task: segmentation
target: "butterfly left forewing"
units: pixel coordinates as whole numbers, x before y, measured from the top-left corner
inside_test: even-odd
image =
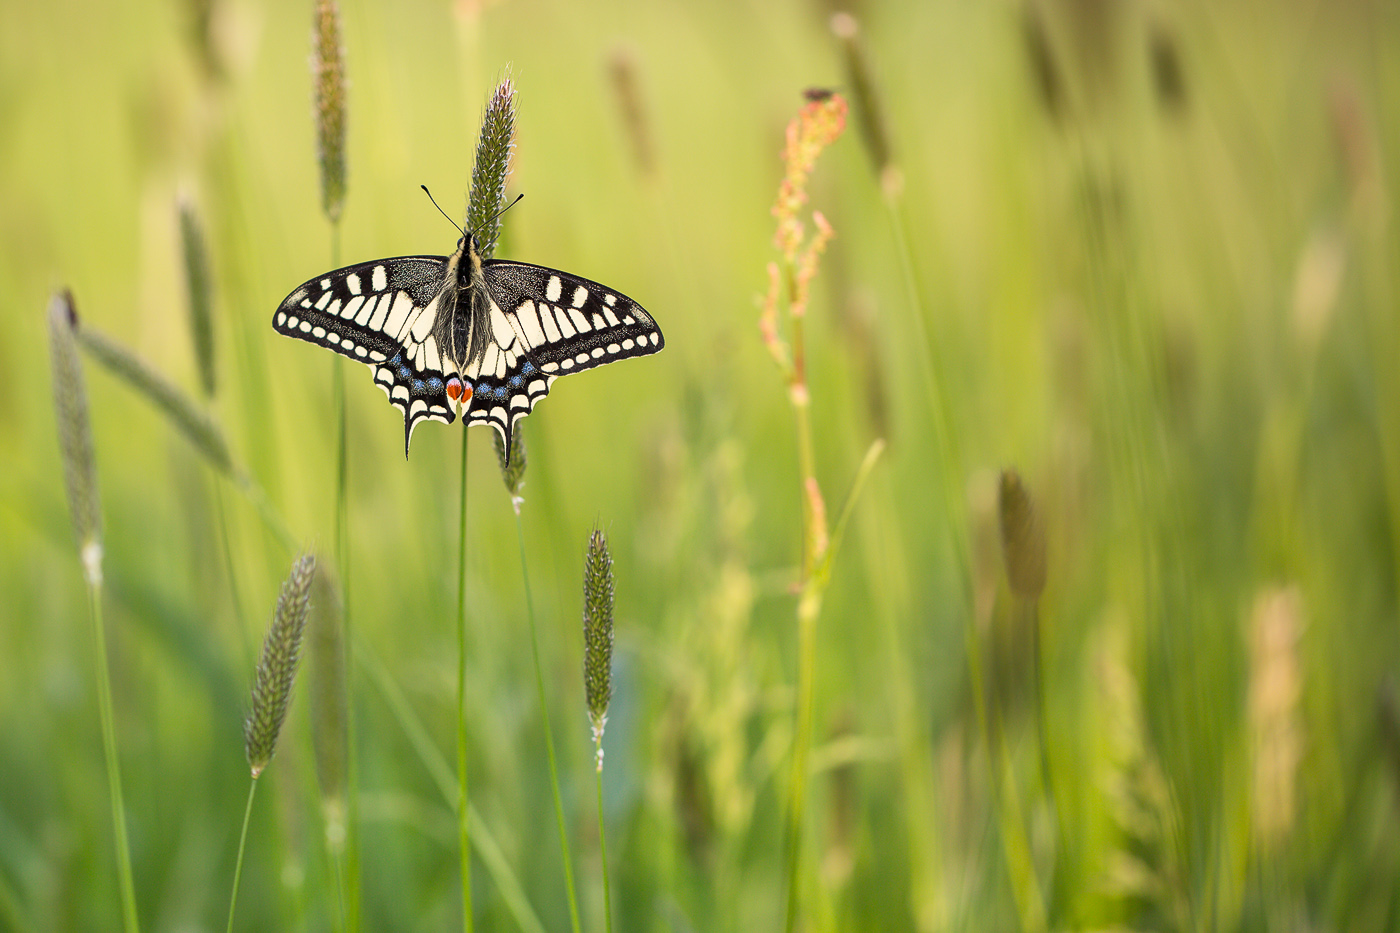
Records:
[[[404,416],[406,454],[413,429],[422,421],[430,419],[450,423],[456,418],[445,385],[455,372],[455,365],[442,351],[436,335],[438,314],[450,313],[441,303],[448,260],[444,257],[422,256],[393,258],[346,267],[309,280],[284,299],[274,316],[273,326],[279,333],[321,345],[369,366],[374,380]]]

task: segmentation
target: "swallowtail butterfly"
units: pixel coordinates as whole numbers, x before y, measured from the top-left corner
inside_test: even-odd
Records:
[[[589,369],[620,359],[653,354],[665,345],[654,319],[634,301],[609,287],[557,270],[519,262],[482,259],[475,236],[465,235],[451,256],[408,256],[354,264],[304,282],[281,302],[272,321],[276,332],[320,345],[369,366],[374,380],[404,416],[406,458],[413,429],[426,418],[452,424],[460,410],[469,423],[489,424],[502,435],[508,454],[515,423],[533,410],[559,376]]]

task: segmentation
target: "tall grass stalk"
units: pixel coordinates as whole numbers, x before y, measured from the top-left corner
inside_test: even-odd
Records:
[[[313,15],[312,52],[313,99],[323,211],[329,225],[331,269],[340,267],[341,220],[347,189],[346,154],[346,93],[345,58],[339,6],[334,0],[317,0]],[[337,354],[333,358],[331,379],[336,428],[335,523],[334,559],[339,573],[341,618],[347,637],[344,644],[349,645],[351,567],[349,562],[348,495],[348,425],[343,358]],[[343,851],[332,849],[339,895],[344,908],[345,929],[353,933],[360,929],[360,883],[358,833],[358,782],[353,751],[355,741],[353,721],[347,716],[346,726],[347,758],[347,788]]]
[[[585,555],[583,628],[584,642],[584,680],[586,705],[595,747],[595,780],[597,795],[600,855],[606,930],[612,931],[612,918],[602,787],[603,755],[602,743],[612,691],[611,667],[614,642],[613,608],[614,596],[612,561],[603,532],[595,527],[589,539]]]
[[[806,360],[805,321],[811,286],[827,243],[834,235],[834,230],[819,210],[810,215],[816,230],[809,239],[799,212],[807,200],[806,185],[819,154],[843,133],[849,104],[839,93],[810,94],[803,110],[788,124],[783,154],[784,174],[772,212],[778,223],[774,240],[783,260],[768,265],[769,285],[758,324],[766,347],[786,379],[796,427],[803,521],[797,609],[798,659],[795,732],[788,792],[785,859],[787,881],[785,930],[795,930],[799,911],[802,839],[809,777],[815,701],[816,627],[831,576],[832,563],[852,505],[884,444],[879,439],[869,448],[834,535],[828,523],[825,501],[815,473]],[[780,336],[779,305],[787,310],[788,340]]]
[[[245,752],[250,769],[250,788],[242,826],[228,913],[227,930],[232,933],[246,841],[257,781],[272,759],[290,703],[300,658],[301,646],[308,616],[311,589],[316,571],[315,556],[304,554],[296,560],[282,585],[254,677],[251,709],[244,723]]]
[[[515,90],[508,73],[495,88],[484,111],[475,157],[466,214],[467,229],[477,235],[480,254],[483,259],[491,257],[500,227],[499,213],[510,168],[510,157],[514,146]],[[461,448],[457,625],[459,655],[457,696],[457,742],[458,788],[457,815],[464,929],[470,933],[473,923],[471,883],[471,827],[467,772],[466,675],[467,656],[466,647],[465,605],[467,528],[468,422],[464,409]]]
[[[99,709],[113,823],[125,933],[138,933],[139,929],[115,728],[110,675],[102,610],[103,570],[102,519],[84,375],[76,345],[78,319],[72,295],[67,291],[53,295],[47,310],[56,423],[65,485],[87,592],[88,609],[93,633]]]

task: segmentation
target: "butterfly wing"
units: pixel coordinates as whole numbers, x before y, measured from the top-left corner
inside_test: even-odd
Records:
[[[466,416],[471,423],[490,424],[509,445],[515,423],[533,410],[559,376],[588,369],[616,360],[655,353],[664,346],[664,338],[652,317],[629,297],[598,283],[549,268],[511,261],[489,260],[481,264],[491,303],[492,339],[482,360],[469,376],[475,380],[475,390]]]
[[[353,265],[325,274],[303,284],[284,299],[273,317],[273,328],[282,334],[317,344],[370,367],[374,380],[404,416],[406,457],[413,429],[425,419],[453,423],[456,414],[446,392],[446,379],[455,372],[455,364],[443,354],[435,336],[435,327],[440,306],[448,260],[440,255],[394,258]]]

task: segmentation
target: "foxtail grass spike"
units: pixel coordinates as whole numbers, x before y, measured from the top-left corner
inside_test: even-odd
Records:
[[[1001,475],[999,498],[999,510],[1002,551],[1011,591],[1017,597],[1030,601],[1038,599],[1046,584],[1046,544],[1044,534],[1031,497],[1017,472],[1013,470],[1005,470]]]
[[[227,475],[235,476],[234,464],[225,438],[220,428],[187,394],[173,385],[127,348],[97,331],[80,326],[76,331],[78,341],[88,353],[102,365],[156,405],[201,453],[216,467]]]
[[[84,376],[75,341],[77,319],[71,292],[64,291],[54,295],[49,302],[48,315],[56,420],[67,494],[85,579],[92,585],[100,584],[102,576],[102,535],[100,503]]]
[[[481,130],[476,154],[466,218],[468,232],[476,234],[482,259],[491,259],[501,228],[501,220],[498,214],[502,206],[514,143],[516,91],[508,69],[488,102],[481,124]]]
[[[512,503],[518,515],[523,501],[522,493],[524,482],[523,478],[527,464],[525,445],[518,425],[512,428],[512,441],[508,453],[499,432],[490,432],[504,483],[512,499]]]
[[[841,45],[859,133],[886,193],[897,193],[898,171],[894,163],[893,150],[883,105],[868,59],[860,39],[858,20],[849,12],[838,12],[831,17],[830,29]]]
[[[296,561],[280,592],[271,626],[265,639],[252,690],[252,709],[245,723],[245,750],[253,778],[257,778],[272,758],[291,698],[308,610],[312,579],[315,572],[315,557],[307,553]]]
[[[655,167],[654,149],[650,124],[639,86],[637,71],[636,55],[631,49],[619,46],[610,57],[608,71],[622,121],[639,171],[646,176],[653,175]]]
[[[597,769],[602,769],[601,743],[612,693],[611,666],[614,638],[613,618],[614,598],[612,563],[604,533],[596,527],[589,539],[585,558],[583,626],[584,642],[584,681],[587,707],[595,744],[598,748]]]
[[[317,777],[321,792],[327,839],[333,850],[339,851],[344,845],[346,833],[346,788],[348,772],[348,704],[346,682],[347,653],[344,635],[343,614],[339,585],[330,569],[322,561],[312,580],[308,612],[309,694],[313,745]]]
[[[202,391],[207,399],[213,399],[217,389],[212,301],[212,286],[206,246],[201,226],[192,199],[183,195],[179,202],[179,222],[186,281],[191,333]]]
[[[312,68],[313,73],[314,105],[321,179],[323,211],[332,224],[339,222],[347,189],[345,147],[346,121],[346,81],[339,6],[334,0],[317,0],[314,13]]]

